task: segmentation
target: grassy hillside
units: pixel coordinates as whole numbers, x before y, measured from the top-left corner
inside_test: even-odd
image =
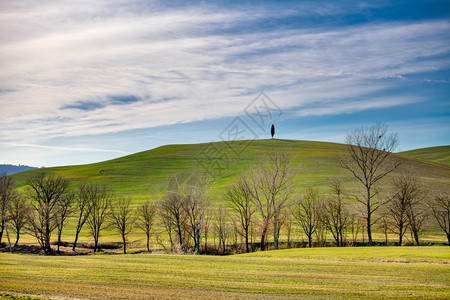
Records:
[[[408,157],[435,162],[446,164],[450,165],[450,145],[446,146],[442,146],[425,148],[417,149],[403,152],[399,153]]]
[[[405,298],[428,299],[450,299],[450,282],[449,271],[450,253],[448,247],[356,247],[354,248],[323,248],[282,250],[230,256],[141,255],[47,256],[0,254],[0,293],[37,295],[50,298],[115,299],[165,299],[169,298],[186,299],[294,299],[302,298],[359,299],[363,298],[378,299]]]
[[[204,166],[208,166],[215,179],[209,190],[209,194],[215,202],[220,202],[225,186],[233,182],[239,173],[250,169],[258,165],[266,156],[274,151],[285,151],[290,153],[293,159],[293,165],[298,170],[295,179],[300,189],[310,186],[315,186],[326,192],[329,180],[335,178],[343,178],[347,192],[356,192],[359,188],[349,173],[340,167],[339,160],[347,156],[345,145],[333,143],[274,139],[270,140],[243,141],[233,142],[219,142],[211,144],[175,145],[169,145],[107,161],[93,164],[52,168],[44,169],[45,171],[60,174],[76,182],[83,179],[111,185],[117,193],[128,194],[138,201],[146,199],[157,189],[165,187],[172,174],[179,173],[204,170]],[[445,188],[449,187],[450,173],[450,166],[407,157],[402,155],[396,156],[403,161],[403,165],[396,173],[412,168],[427,187]],[[26,178],[44,170],[38,169],[13,175],[20,186],[24,186]]]
[[[166,187],[168,181],[173,174],[203,170],[202,164],[209,164],[213,166],[222,166],[221,170],[211,169],[214,176],[214,180],[209,187],[208,194],[213,206],[224,204],[223,199],[225,187],[236,180],[237,175],[257,166],[267,155],[274,151],[286,151],[291,154],[294,167],[298,170],[294,179],[300,193],[310,186],[315,186],[323,193],[329,193],[328,182],[334,178],[341,178],[344,183],[344,193],[348,195],[361,193],[361,188],[349,172],[341,168],[339,160],[347,156],[346,146],[342,144],[305,141],[275,140],[258,140],[250,142],[245,149],[241,148],[243,142],[230,142],[231,147],[224,142],[220,142],[210,145],[223,156],[209,159],[203,154],[208,150],[208,144],[181,145],[169,145],[108,161],[92,164],[76,166],[69,166],[44,169],[44,171],[59,174],[72,180],[72,187],[76,187],[77,182],[83,179],[110,185],[117,193],[131,195],[135,206],[141,202],[152,197],[157,191]],[[403,166],[394,172],[394,176],[408,169],[413,169],[427,189],[450,190],[450,166],[438,163],[411,158],[400,155],[395,156],[403,161]],[[26,179],[43,171],[43,169],[37,169],[13,175],[19,187],[24,189]],[[425,234],[424,239],[435,241],[443,241],[444,236],[440,229],[436,228]],[[75,222],[69,220],[68,225],[63,232],[63,241],[73,241]],[[107,230],[102,233],[101,242],[116,242],[120,240],[115,231]],[[139,230],[135,230],[130,237],[130,241],[136,241],[142,244],[144,237]],[[88,230],[84,227],[80,238],[80,242],[91,242],[92,238],[88,236]],[[386,178],[379,186],[382,192],[390,188],[390,178]],[[28,235],[24,235],[21,239],[22,243],[36,243],[35,239]],[[347,200],[356,202],[355,197],[348,197]],[[384,239],[380,234],[376,239]],[[53,239],[57,237],[54,233]]]

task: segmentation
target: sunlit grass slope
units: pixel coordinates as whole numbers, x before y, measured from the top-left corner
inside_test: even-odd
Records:
[[[23,186],[26,178],[43,171],[60,174],[72,180],[74,187],[79,180],[85,179],[98,183],[104,183],[110,185],[118,193],[131,195],[136,201],[146,199],[158,188],[164,188],[171,176],[176,173],[191,172],[195,170],[202,171],[205,166],[212,166],[208,170],[212,172],[215,179],[209,189],[209,194],[216,203],[220,202],[226,185],[232,183],[240,172],[246,171],[258,165],[267,155],[276,151],[282,151],[289,152],[292,157],[292,163],[296,168],[295,183],[300,188],[315,186],[326,192],[328,181],[334,178],[342,178],[349,192],[356,192],[357,186],[349,172],[341,168],[339,160],[346,157],[346,146],[342,144],[320,142],[274,139],[270,140],[240,141],[234,142],[218,142],[211,144],[169,145],[107,161],[93,164],[32,170],[14,175],[19,186]],[[444,188],[449,185],[450,173],[450,166],[439,164],[398,155],[404,162],[402,167],[396,173],[412,168],[428,187]]]
[[[418,149],[402,152],[400,154],[410,157],[429,161],[441,163],[450,165],[450,145],[446,146],[442,146],[425,148]]]
[[[450,299],[450,252],[448,247],[357,247],[355,248],[322,248],[281,250],[231,256],[148,255],[143,254],[129,255],[107,255],[51,257],[44,256],[0,254],[0,291],[9,293],[38,295],[42,297],[106,299],[163,299],[167,298],[188,299],[291,299],[306,298],[354,299],[369,298],[380,299],[403,298],[430,299]]]

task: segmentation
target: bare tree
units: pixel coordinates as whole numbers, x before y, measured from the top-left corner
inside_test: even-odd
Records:
[[[410,174],[403,174],[397,178],[393,178],[392,185],[392,189],[389,197],[390,199],[386,206],[387,213],[392,218],[392,225],[390,229],[394,234],[398,235],[398,243],[400,247],[402,244],[403,237],[409,225],[408,210],[412,203],[416,200],[420,193],[416,178]]]
[[[358,199],[359,202],[365,206],[365,213],[366,223],[369,245],[372,245],[372,235],[371,226],[377,221],[372,219],[373,213],[383,204],[374,200],[374,197],[379,193],[374,189],[376,183],[397,168],[401,162],[390,159],[390,156],[397,146],[398,142],[397,134],[387,134],[387,126],[379,123],[370,127],[363,127],[347,134],[346,139],[348,153],[350,154],[350,160],[341,160],[341,166],[349,171],[365,188],[365,195],[364,199]]]
[[[418,198],[411,201],[410,205],[408,206],[407,213],[409,228],[416,244],[416,245],[420,245],[419,238],[424,228],[425,222],[428,216],[428,212],[422,204]]]
[[[59,201],[56,214],[57,228],[57,234],[58,238],[57,245],[57,252],[60,253],[60,249],[62,232],[63,229],[66,224],[66,220],[71,216],[74,211],[73,203],[74,201],[75,196],[72,192],[67,192],[62,196],[60,201]]]
[[[183,206],[187,219],[187,231],[193,240],[194,242],[194,254],[200,254],[200,243],[202,232],[204,228],[204,221],[206,213],[207,204],[206,189],[206,183],[200,174],[192,173],[185,182],[183,200]]]
[[[291,230],[291,223],[292,221],[290,212],[288,212],[289,207],[284,207],[281,211],[279,215],[277,229],[277,234],[276,236],[277,240],[276,242],[278,246],[279,244],[279,239],[282,227],[286,227],[287,243],[287,248],[289,247]]]
[[[98,188],[95,184],[82,182],[78,186],[77,195],[74,199],[74,213],[76,213],[77,219],[77,225],[75,231],[75,239],[73,243],[72,251],[75,251],[79,235],[82,229],[90,214],[92,206],[92,201],[97,192]]]
[[[355,246],[357,242],[359,231],[362,227],[363,225],[360,219],[357,214],[358,213],[353,213],[351,216],[351,224],[350,226],[352,238],[352,245]]]
[[[194,173],[175,174],[169,181],[168,187],[160,204],[160,213],[164,226],[172,241],[172,232],[176,233],[180,251],[186,251],[192,246],[190,238],[192,238],[194,251],[197,255],[200,251],[200,245],[202,233],[204,229],[204,222],[206,214],[206,209],[208,205],[208,200],[206,196],[207,178],[201,174],[193,172]]]
[[[87,224],[90,230],[91,235],[94,239],[94,253],[96,253],[98,248],[98,243],[101,231],[106,227],[105,221],[106,221],[108,214],[113,198],[112,194],[106,185],[92,185],[91,196],[91,208],[90,213],[87,219]]]
[[[286,248],[291,248],[292,246],[291,240],[292,230],[293,221],[292,219],[292,215],[288,209],[285,209],[284,212],[283,220],[283,224],[285,224],[286,229],[286,233],[287,239],[286,244],[287,244]]]
[[[292,214],[297,223],[299,224],[302,229],[304,233],[308,238],[308,244],[311,249],[312,245],[312,238],[317,229],[320,218],[319,211],[319,194],[317,190],[311,188],[307,190],[305,195],[295,203],[292,210]]]
[[[58,214],[61,201],[63,201],[69,185],[69,181],[60,176],[54,175],[48,175],[44,173],[40,173],[40,174],[27,180],[27,182],[29,189],[28,193],[31,200],[31,205],[33,209],[33,214],[30,214],[29,223],[29,231],[38,241],[46,256],[52,252],[50,244],[51,233],[58,227]]]
[[[390,229],[389,227],[389,223],[385,215],[380,219],[379,226],[377,226],[381,229],[385,237],[385,246],[388,246],[388,233]]]
[[[216,221],[214,224],[214,230],[219,240],[219,249],[222,248],[222,254],[225,254],[226,250],[226,243],[229,237],[230,233],[230,226],[228,222],[229,220],[229,216],[228,212],[226,208],[222,206],[218,208],[216,216]]]
[[[207,210],[207,212],[204,219],[204,226],[203,224],[204,230],[203,229],[204,238],[204,252],[207,253],[208,253],[208,237],[211,221],[212,217],[211,208],[210,206]]]
[[[146,247],[148,252],[150,252],[150,239],[151,233],[153,229],[153,225],[155,220],[156,210],[156,205],[153,203],[155,202],[147,201],[143,203],[137,208],[137,226],[145,233],[146,237]]]
[[[262,217],[261,244],[261,250],[264,251],[269,226],[273,220],[274,232],[274,249],[278,249],[278,228],[278,223],[281,212],[289,203],[294,192],[292,185],[293,172],[292,163],[289,155],[285,153],[274,153],[268,157],[250,177],[249,179],[243,181],[248,194],[251,196],[252,201],[259,211]]]
[[[7,218],[13,227],[16,235],[16,240],[13,247],[16,248],[18,244],[22,230],[24,229],[28,219],[31,207],[27,204],[27,199],[18,193],[14,193],[16,194],[12,197],[7,210]]]
[[[270,201],[264,201],[263,197],[261,194],[261,189],[262,185],[256,172],[255,172],[248,177],[242,177],[242,183],[247,194],[251,195],[251,200],[255,206],[258,210],[261,216],[261,232],[260,243],[261,251],[264,251],[266,247],[266,241],[269,228],[271,222],[273,217],[273,207]]]
[[[350,224],[351,219],[350,217],[350,213],[345,205],[343,201],[342,184],[339,180],[330,182],[330,186],[334,194],[332,198],[328,198],[323,202],[322,217],[322,221],[327,230],[331,232],[335,240],[338,247],[344,247],[344,233],[346,229]]]
[[[134,223],[134,217],[132,214],[132,210],[130,206],[131,201],[131,197],[119,197],[117,201],[110,205],[110,212],[112,224],[117,230],[121,235],[123,243],[123,251],[126,255],[127,236],[131,231],[133,227]]]
[[[174,251],[174,246],[175,244],[174,239],[175,223],[175,219],[172,213],[171,206],[167,195],[165,195],[161,201],[157,204],[159,216],[161,220],[161,222],[165,230],[168,235],[171,249],[171,251]]]
[[[239,228],[238,232],[245,240],[245,248],[247,253],[251,252],[250,251],[249,242],[249,233],[253,215],[257,209],[254,206],[246,184],[245,185],[245,180],[242,176],[238,178],[236,183],[232,185],[227,187],[225,197],[228,202],[230,207],[234,211],[238,214]]]
[[[171,239],[172,232],[175,232],[177,238],[180,251],[185,251],[185,242],[184,238],[185,234],[186,224],[187,217],[183,206],[184,202],[183,188],[184,180],[183,176],[179,175],[174,175],[171,179],[169,183],[168,188],[162,199],[160,203],[160,214],[164,225]]]
[[[7,209],[11,200],[13,196],[13,192],[14,182],[12,177],[5,174],[4,174],[0,176],[0,208],[1,210],[0,215],[1,219],[0,238],[0,243],[1,243],[6,224],[7,215]]]
[[[442,193],[434,196],[432,201],[428,202],[428,206],[430,207],[431,211],[439,226],[445,233],[447,237],[448,242],[450,245],[450,196],[446,193]]]

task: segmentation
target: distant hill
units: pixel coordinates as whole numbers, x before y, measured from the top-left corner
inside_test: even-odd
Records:
[[[0,164],[0,175],[7,174],[5,175],[9,175],[25,171],[36,169],[36,167],[34,167],[23,165],[18,165],[4,164]]]
[[[441,163],[445,164],[450,165],[450,145],[446,145],[448,146],[441,146],[424,148],[407,151],[401,152],[400,154],[410,157],[429,161]]]
[[[296,166],[295,184],[301,191],[310,186],[314,186],[325,192],[329,191],[329,180],[339,177],[344,183],[346,193],[360,193],[360,186],[348,171],[340,167],[339,160],[348,156],[345,144],[308,141],[292,140],[267,139],[263,140],[224,142],[218,142],[207,144],[168,145],[115,159],[94,164],[48,168],[24,172],[14,175],[19,187],[24,185],[26,178],[42,171],[59,174],[72,180],[74,185],[82,179],[109,185],[118,193],[130,195],[137,201],[148,199],[156,189],[165,187],[172,174],[202,170],[204,166],[209,167],[215,178],[209,189],[209,195],[214,202],[218,203],[222,202],[225,188],[228,184],[235,182],[238,174],[255,167],[269,154],[275,151],[282,151],[289,152],[292,158],[292,164]],[[394,172],[394,176],[412,168],[426,186],[435,189],[448,189],[450,185],[450,166],[445,164],[427,161],[410,157],[403,153],[394,155],[404,162],[401,167]],[[379,186],[384,190],[390,188],[390,181],[387,177]]]

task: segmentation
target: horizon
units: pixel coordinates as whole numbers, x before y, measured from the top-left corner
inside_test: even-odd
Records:
[[[233,140],[270,138],[270,125],[275,124],[275,138],[324,142],[345,143],[345,135],[355,129],[380,122],[389,125],[388,131],[399,134],[398,152],[431,147],[450,145],[450,3],[446,1],[344,1],[337,3],[333,1],[249,1],[242,5],[239,1],[223,2],[143,1],[100,1],[93,3],[84,0],[76,4],[66,1],[0,3],[0,25],[9,30],[0,33],[0,117],[0,164],[54,167],[95,163],[172,144],[195,144]]]

